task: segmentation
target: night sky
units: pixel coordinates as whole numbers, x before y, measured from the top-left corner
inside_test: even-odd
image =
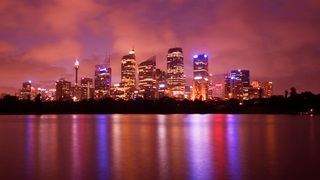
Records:
[[[120,79],[120,61],[122,56],[127,54],[134,47],[138,64],[156,54],[158,68],[166,71],[166,55],[169,48],[174,47],[183,47],[184,54],[185,72],[187,76],[187,84],[191,86],[192,72],[192,55],[202,53],[207,53],[209,57],[209,72],[213,74],[213,83],[221,83],[225,74],[235,69],[249,69],[251,74],[251,80],[270,81],[274,82],[274,94],[284,94],[285,90],[295,87],[298,93],[306,91],[310,91],[316,94],[320,93],[320,30],[320,0],[164,0],[138,0],[132,1],[112,0],[0,0],[0,92],[14,93],[18,89],[22,87],[22,82],[32,80],[34,87],[54,88],[54,82],[61,77],[73,82],[75,74],[73,67],[77,55],[79,59],[80,65],[79,73],[80,77],[93,77],[95,65],[103,62],[106,52],[111,54],[112,83],[118,83]]]

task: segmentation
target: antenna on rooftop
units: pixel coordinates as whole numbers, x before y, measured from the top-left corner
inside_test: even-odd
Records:
[[[110,52],[109,54],[107,50],[106,52],[105,57],[105,59],[103,63],[104,66],[108,68],[110,67]]]

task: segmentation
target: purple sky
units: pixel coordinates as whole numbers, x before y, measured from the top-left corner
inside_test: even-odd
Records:
[[[34,87],[54,88],[54,82],[61,77],[73,82],[75,73],[73,68],[75,57],[79,57],[80,66],[79,73],[80,77],[93,77],[95,65],[103,62],[106,51],[111,52],[111,66],[113,70],[113,83],[118,83],[120,79],[120,61],[122,56],[127,54],[134,46],[138,64],[156,54],[158,68],[166,71],[166,55],[169,48],[174,47],[182,47],[184,52],[185,70],[187,77],[187,84],[191,85],[192,73],[192,55],[200,53],[207,53],[209,57],[209,70],[213,75],[215,83],[221,83],[225,74],[234,69],[249,69],[251,74],[251,80],[270,81],[274,82],[274,94],[283,94],[292,87],[296,87],[298,93],[305,91],[310,91],[316,94],[320,93],[319,77],[320,73],[320,0],[312,0],[198,0],[137,0],[133,1],[113,0],[10,0],[0,0],[0,92],[13,93],[22,86],[22,82],[32,79]]]

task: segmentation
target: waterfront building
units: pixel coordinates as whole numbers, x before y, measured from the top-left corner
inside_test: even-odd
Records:
[[[125,94],[125,99],[133,99],[134,90],[135,92],[136,90],[136,59],[134,50],[131,50],[128,55],[124,55],[121,60],[121,81],[120,85],[123,89]]]
[[[273,94],[273,83],[269,81],[270,82],[263,82],[261,87],[262,89],[262,98],[270,98]]]
[[[168,87],[167,86],[166,75],[165,71],[159,70],[161,69],[156,69],[155,77],[156,79],[156,86],[157,88],[156,99],[160,99],[161,98],[169,95]]]
[[[185,85],[184,63],[184,60],[182,48],[177,47],[175,48],[171,48],[168,50],[167,59],[167,84],[170,91],[170,96],[177,99],[184,99]]]
[[[214,99],[218,99],[222,98],[222,92],[223,88],[222,83],[217,83],[213,85],[212,88],[212,96]]]
[[[146,99],[156,99],[157,89],[156,84],[157,86],[156,77],[156,56],[154,56],[143,62],[138,65],[138,70],[139,86],[139,90],[141,95]]]
[[[242,86],[243,93],[241,101],[242,100],[248,100],[249,98],[250,79],[250,71],[248,70],[244,70],[238,69],[240,70],[232,70],[230,74],[231,77],[233,77],[233,79],[240,79],[242,82],[242,84],[243,88]]]
[[[241,101],[243,100],[243,83],[241,79],[236,77],[231,76],[227,76],[225,77],[224,88],[224,98],[226,99],[230,99],[232,98],[237,99]]]
[[[95,66],[94,81],[94,98],[97,99],[105,98],[110,97],[111,83],[111,73],[112,69],[109,67],[104,63],[104,64]]]
[[[193,78],[193,82],[192,87],[193,85],[192,98],[194,100],[196,99],[201,100],[208,100],[209,98],[209,93],[208,95],[210,80],[212,81],[212,79],[209,74],[208,71],[208,55],[204,54],[200,54],[198,55],[194,55],[193,58],[193,73],[194,77]]]
[[[56,90],[55,95],[56,93],[56,100],[63,101],[67,101],[72,100],[71,86],[71,82],[64,80],[66,79],[60,78],[61,79],[57,80],[55,84]]]
[[[88,99],[95,97],[94,96],[93,79],[91,78],[81,78],[80,84],[81,88],[81,100],[85,99],[89,100]]]
[[[29,99],[30,101],[31,97],[31,90],[32,86],[31,84],[31,80],[30,80],[26,82],[23,82],[22,85],[22,89],[20,91],[19,99],[21,100],[25,100]]]

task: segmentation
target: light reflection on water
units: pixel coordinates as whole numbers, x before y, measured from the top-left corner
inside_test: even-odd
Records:
[[[298,179],[303,178],[315,179],[320,176],[317,169],[320,164],[320,132],[320,121],[319,116],[257,115],[202,115],[198,114],[186,115],[124,115],[116,114],[114,115],[45,115],[41,116],[29,115],[0,116],[0,179],[262,179]]]

